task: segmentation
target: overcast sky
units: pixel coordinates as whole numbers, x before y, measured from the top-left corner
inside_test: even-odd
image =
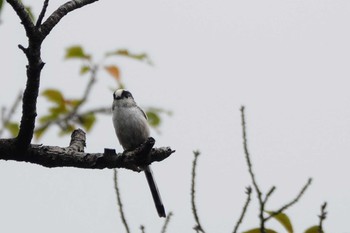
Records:
[[[350,2],[345,0],[251,0],[247,1],[227,0],[147,0],[112,1],[101,0],[66,16],[49,35],[42,48],[42,57],[46,64],[42,73],[41,88],[60,88],[70,97],[80,97],[88,78],[79,76],[80,62],[64,60],[65,49],[72,45],[80,44],[99,61],[106,52],[121,48],[127,48],[134,52],[147,52],[155,64],[151,66],[125,59],[110,59],[105,62],[120,65],[124,82],[141,106],[154,106],[172,110],[173,116],[164,118],[160,134],[153,132],[159,146],[171,146],[177,152],[165,161],[153,165],[154,173],[167,211],[175,212],[167,232],[193,232],[194,221],[190,210],[190,175],[193,149],[202,151],[198,164],[197,203],[203,227],[209,232],[232,232],[234,224],[238,218],[245,199],[244,188],[251,184],[243,154],[239,107],[245,104],[249,147],[258,181],[264,191],[276,184],[277,188],[268,205],[268,210],[274,210],[294,198],[310,176],[314,182],[299,202],[287,211],[296,232],[302,232],[307,228],[318,223],[318,214],[324,201],[328,202],[328,215],[324,225],[327,232],[346,233],[350,203],[349,171],[350,133],[350,96],[349,92],[350,58]],[[0,208],[0,232],[61,232],[108,233],[124,231],[117,210],[111,170],[84,170],[72,168],[47,169],[37,165],[5,161],[0,161]],[[19,43],[26,45],[25,33],[14,11],[6,3],[1,17],[0,34],[1,68],[0,106],[9,106],[25,85],[25,55],[16,47]],[[164,221],[157,217],[144,175],[121,169],[120,173],[121,191],[127,218],[133,232],[140,232],[139,225],[144,224],[147,232],[159,232]],[[112,125],[111,116],[99,118],[98,124],[87,137],[87,152],[102,152],[104,147],[120,149]],[[115,87],[115,81],[102,71],[90,99],[91,106],[110,105],[112,101],[110,87]],[[240,229],[246,230],[258,226],[256,194]],[[53,129],[39,142],[48,145],[68,146],[69,137],[57,137],[57,129]],[[41,1],[25,1],[37,16],[40,11]],[[38,100],[39,115],[44,114],[48,105],[42,98]],[[52,0],[48,9],[49,14],[65,1]],[[268,226],[284,233],[282,228],[272,220]],[[19,110],[14,119],[20,119]]]

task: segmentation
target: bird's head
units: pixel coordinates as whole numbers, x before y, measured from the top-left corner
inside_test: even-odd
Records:
[[[135,104],[135,103],[134,99],[132,95],[129,91],[122,89],[117,89],[113,94],[114,104],[118,106],[131,106]]]

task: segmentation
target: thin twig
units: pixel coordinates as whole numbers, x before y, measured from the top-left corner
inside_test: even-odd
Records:
[[[141,225],[140,226],[141,233],[145,233],[145,226]]]
[[[166,230],[171,218],[173,214],[174,213],[170,212],[168,213],[163,226],[161,230],[161,233],[166,233]]]
[[[256,180],[255,175],[252,168],[252,165],[249,152],[248,150],[247,141],[246,127],[245,116],[244,112],[245,108],[243,105],[241,108],[241,114],[243,137],[243,142],[245,157],[248,165],[249,173],[251,177],[253,185],[257,193],[258,197],[260,203],[263,203],[262,194]]]
[[[264,214],[265,204],[262,197],[262,193],[257,183],[254,172],[253,173],[252,165],[248,148],[247,138],[246,129],[245,115],[244,111],[245,109],[243,105],[240,110],[241,112],[242,130],[243,144],[245,156],[247,162],[248,168],[249,173],[252,180],[253,186],[255,190],[257,193],[257,197],[259,202],[260,208],[259,219],[260,217],[260,229],[262,233],[265,233],[265,225]]]
[[[249,204],[251,200],[251,197],[252,189],[250,186],[246,188],[246,190],[247,198],[245,203],[243,207],[241,215],[237,222],[233,231],[233,233],[236,233],[237,232],[239,227],[242,222],[246,212]]]
[[[199,232],[205,233],[200,223],[199,219],[195,202],[195,186],[196,170],[197,160],[200,153],[199,151],[194,151],[194,158],[192,168],[192,174],[191,193],[191,197],[192,211],[197,225],[193,228],[198,232],[201,231]]]
[[[327,215],[326,209],[327,203],[326,201],[321,207],[321,214],[319,216],[319,220],[320,218],[319,222],[318,233],[324,233],[323,228],[323,221],[326,219]]]
[[[46,12],[48,6],[49,0],[45,0],[43,6],[43,7],[38,18],[36,25],[37,28],[40,27],[41,24]]]
[[[273,185],[271,188],[267,193],[265,197],[263,202],[266,204],[269,198],[276,189],[275,185],[274,187]]]
[[[307,189],[311,184],[312,182],[312,178],[309,178],[307,182],[303,187],[299,193],[298,194],[296,198],[295,198],[291,201],[285,205],[281,207],[281,208],[274,212],[272,214],[265,218],[265,222],[266,221],[275,216],[283,212],[287,209],[293,205],[297,202],[299,201],[299,200],[303,195]]]
[[[117,198],[117,202],[119,207],[119,211],[121,216],[121,219],[127,233],[130,233],[129,227],[126,220],[123,209],[123,205],[120,197],[120,193],[119,191],[118,184],[117,169],[113,169],[114,173],[114,182],[115,190]]]
[[[25,29],[28,37],[34,34],[35,32],[35,28],[29,14],[25,8],[25,7],[22,2],[23,1],[13,0],[7,0],[7,1],[13,8],[21,20],[21,22]]]

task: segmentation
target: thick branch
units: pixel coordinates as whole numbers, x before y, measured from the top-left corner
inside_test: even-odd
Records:
[[[42,32],[44,37],[46,37],[60,20],[66,15],[70,12],[89,4],[90,4],[99,0],[71,0],[61,6],[49,16],[47,20],[42,24],[41,28],[41,32]]]
[[[0,139],[0,159],[5,160],[23,161],[40,165],[51,168],[56,167],[70,167],[96,169],[113,168],[124,168],[136,171],[141,171],[140,167],[151,164],[156,161],[161,161],[165,159],[175,152],[168,147],[156,148],[152,148],[155,142],[153,138],[149,138],[145,143],[135,150],[116,154],[114,150],[106,149],[104,153],[85,153],[83,149],[85,145],[85,133],[81,130],[77,130],[73,132],[71,141],[69,147],[45,146],[32,144],[26,153],[23,154],[17,153],[15,139]]]
[[[34,34],[35,28],[35,27],[29,15],[21,1],[17,0],[7,0],[7,1],[13,8],[19,17],[26,31],[26,33],[28,37]]]

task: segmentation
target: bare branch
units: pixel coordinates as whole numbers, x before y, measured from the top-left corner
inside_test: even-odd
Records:
[[[42,32],[44,37],[46,37],[60,20],[66,15],[71,12],[86,5],[87,5],[95,2],[99,0],[72,0],[68,2],[67,2],[59,7],[59,8],[50,15],[46,21],[42,24],[41,29]]]
[[[265,197],[263,202],[266,204],[269,198],[276,189],[275,185],[274,187],[273,185],[267,193]]]
[[[326,219],[327,215],[326,209],[327,203],[326,201],[321,207],[321,214],[319,216],[319,220],[320,218],[319,222],[318,233],[324,233],[323,228],[323,221]]]
[[[195,202],[195,186],[196,170],[197,160],[200,153],[199,151],[194,151],[194,158],[192,168],[192,176],[191,193],[191,197],[192,211],[197,225],[193,228],[198,232],[201,231],[199,232],[205,233],[205,232],[200,223],[199,219]]]
[[[274,212],[272,214],[265,218],[265,221],[269,220],[271,218],[281,213],[282,213],[287,209],[293,205],[297,202],[298,202],[307,189],[311,184],[312,183],[312,179],[310,177],[307,182],[303,187],[299,193],[298,193],[297,197],[285,205],[281,207],[281,208]]]
[[[259,202],[260,209],[259,213],[260,223],[260,229],[262,233],[265,233],[265,224],[264,215],[265,203],[262,197],[262,193],[257,183],[254,172],[253,173],[252,165],[249,152],[248,149],[247,137],[246,130],[246,126],[244,110],[245,110],[244,106],[242,106],[240,110],[241,112],[242,130],[243,144],[246,161],[247,161],[248,169],[253,185],[254,188],[257,193],[257,197]]]
[[[174,213],[170,212],[168,213],[163,226],[161,232],[162,233],[166,233],[166,230],[171,218],[173,214]]]
[[[251,200],[251,197],[252,189],[249,185],[249,187],[247,187],[246,191],[247,197],[246,201],[243,207],[241,215],[237,222],[233,231],[233,233],[237,233],[239,227],[242,222],[246,212],[249,204]]]
[[[33,163],[36,164],[51,168],[56,167],[70,167],[94,169],[115,168],[124,168],[139,172],[143,169],[139,168],[142,166],[148,165],[156,161],[161,161],[165,159],[175,152],[168,147],[152,148],[155,142],[154,138],[150,138],[136,150],[116,154],[115,150],[105,149],[105,153],[85,153],[83,149],[85,145],[85,133],[81,130],[75,130],[72,135],[70,146],[66,147],[48,146],[37,145],[31,144],[26,152],[22,153],[18,153],[17,148],[16,139],[0,139],[0,159],[5,160],[10,160]]]
[[[123,206],[121,199],[120,193],[119,191],[118,182],[117,169],[113,169],[114,175],[114,184],[117,200],[118,205],[121,218],[123,224],[127,233],[130,233],[129,227],[126,220],[124,213]]]
[[[25,29],[26,33],[28,37],[34,34],[35,32],[35,28],[33,23],[29,15],[21,1],[17,0],[7,0],[7,1],[12,7],[15,11],[19,17]]]
[[[36,26],[37,28],[40,27],[41,24],[46,12],[48,6],[49,0],[45,0],[43,6],[42,10],[41,10],[40,14],[36,23]]]
[[[243,105],[241,108],[241,114],[242,128],[243,144],[245,156],[248,166],[249,173],[251,177],[253,185],[257,193],[260,204],[262,204],[263,203],[262,194],[256,180],[255,175],[252,168],[252,165],[249,152],[248,149],[247,142],[246,125],[244,111],[245,109]]]

